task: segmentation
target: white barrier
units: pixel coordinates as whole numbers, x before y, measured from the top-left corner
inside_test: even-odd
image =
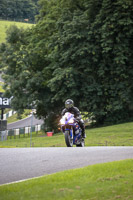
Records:
[[[13,110],[9,111],[9,116],[7,117],[11,117],[13,115],[13,111],[11,111]]]
[[[7,113],[3,115],[3,120],[5,120],[9,117],[10,117],[17,112],[12,110]]]
[[[6,136],[17,136],[21,134],[30,134],[31,130],[31,127],[23,127],[24,132],[23,133],[19,131],[22,130],[22,126],[21,128],[11,129],[6,131]],[[37,132],[41,130],[41,125],[36,125],[34,126],[33,127],[32,133],[33,132],[35,132],[33,131]]]
[[[14,135],[19,135],[19,129],[14,129]]]
[[[25,127],[25,134],[28,134],[30,131],[30,127]]]
[[[35,127],[35,131],[40,131],[41,129],[41,125],[36,125]]]

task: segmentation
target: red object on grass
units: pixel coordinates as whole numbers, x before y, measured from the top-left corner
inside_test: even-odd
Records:
[[[47,132],[47,136],[53,136],[53,132]]]

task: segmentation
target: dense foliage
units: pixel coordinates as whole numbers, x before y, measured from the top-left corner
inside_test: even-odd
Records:
[[[34,21],[35,20],[35,16],[38,12],[38,8],[37,3],[38,0],[1,0],[0,3],[0,18],[3,19],[19,21],[23,21],[27,19],[30,21]]]
[[[75,105],[79,107],[81,111],[89,112],[93,113],[98,124],[105,123],[115,123],[132,119],[133,115],[133,25],[133,0],[116,0],[112,2],[111,0],[50,0],[40,0],[40,5],[41,9],[38,18],[38,22],[36,26],[30,30],[25,31],[19,30],[15,27],[10,30],[7,36],[7,44],[2,45],[1,50],[3,58],[2,67],[5,67],[5,78],[7,85],[6,89],[8,94],[14,96],[13,105],[15,109],[22,109],[31,104],[35,104],[38,116],[43,116],[45,117],[52,116],[52,120],[56,113],[60,113],[66,99],[71,98],[75,101]]]

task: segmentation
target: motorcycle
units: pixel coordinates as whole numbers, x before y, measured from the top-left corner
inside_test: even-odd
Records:
[[[60,121],[61,129],[64,134],[65,138],[65,140],[67,147],[73,147],[73,145],[76,145],[76,147],[84,147],[85,145],[85,141],[83,137],[82,139],[82,130],[79,125],[77,120],[74,117],[74,115],[68,112],[67,111],[63,117],[62,117]]]

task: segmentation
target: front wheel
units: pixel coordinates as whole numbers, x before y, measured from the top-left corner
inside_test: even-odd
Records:
[[[65,140],[67,147],[73,147],[73,139],[71,139],[70,135],[70,131],[65,131]]]
[[[84,147],[85,145],[85,141],[82,137],[80,144],[77,144],[76,147]]]

